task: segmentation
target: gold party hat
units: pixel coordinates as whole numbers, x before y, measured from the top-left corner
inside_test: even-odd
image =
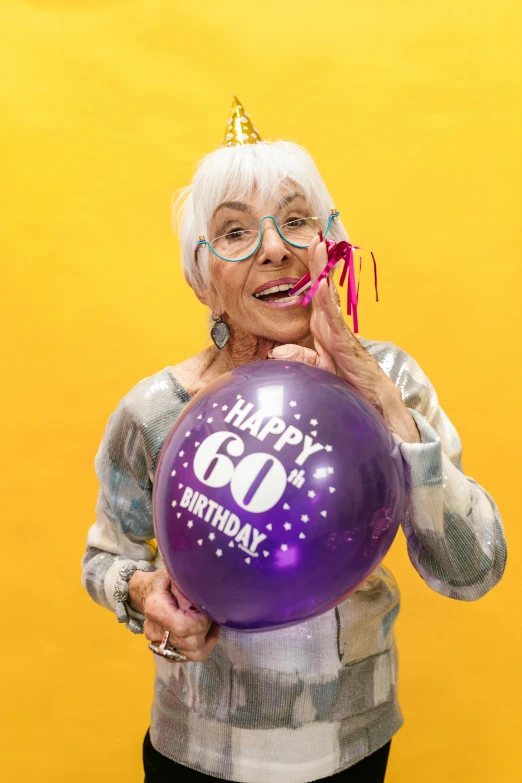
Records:
[[[234,146],[259,143],[262,140],[257,129],[253,125],[249,115],[244,109],[237,97],[233,95],[233,101],[223,141],[223,146]]]

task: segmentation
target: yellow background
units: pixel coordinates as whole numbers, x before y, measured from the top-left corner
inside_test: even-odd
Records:
[[[395,0],[347,2],[168,2],[164,0],[3,1],[0,5],[0,92],[2,300],[5,306],[2,367],[3,512],[2,599],[2,746],[0,778],[11,781],[141,781],[141,741],[148,724],[154,662],[143,637],[134,637],[87,597],[80,585],[80,561],[98,490],[92,462],[107,419],[123,394],[140,379],[201,349],[207,342],[206,314],[181,279],[177,242],[169,226],[170,196],[190,179],[196,161],[221,141],[233,92],[241,98],[265,138],[294,138],[313,153],[353,239],[375,251],[379,265],[381,303],[373,304],[370,266],[362,274],[361,334],[395,342],[414,355],[431,378],[464,443],[464,467],[497,498],[507,529],[510,557],[504,582],[480,602],[465,605],[430,592],[408,562],[402,533],[387,560],[402,587],[403,606],[397,629],[401,656],[400,696],[407,723],[394,740],[387,783],[519,783],[522,779],[520,755],[520,431],[520,272],[521,110],[520,11],[518,2]]]

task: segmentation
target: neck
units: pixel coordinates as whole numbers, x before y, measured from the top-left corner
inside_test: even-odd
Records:
[[[239,331],[234,328],[231,338],[224,348],[220,350],[214,344],[203,352],[205,358],[203,371],[200,376],[205,383],[209,383],[218,376],[236,367],[252,362],[266,360],[270,350],[282,344],[281,342]],[[311,335],[307,335],[303,340],[298,341],[299,345],[313,347],[313,341]]]

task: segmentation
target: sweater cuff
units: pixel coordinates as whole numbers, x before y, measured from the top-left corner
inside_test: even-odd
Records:
[[[418,428],[421,438],[421,443],[412,443],[405,441],[394,432],[393,435],[395,442],[399,448],[407,470],[407,483],[409,488],[424,487],[432,487],[443,484],[443,456],[440,437],[424,416],[415,409],[408,408]]]
[[[116,608],[116,601],[114,597],[114,591],[115,585],[122,567],[129,564],[137,565],[139,561],[122,558],[115,561],[112,566],[108,570],[104,579],[104,590],[107,601],[111,609],[115,612]]]

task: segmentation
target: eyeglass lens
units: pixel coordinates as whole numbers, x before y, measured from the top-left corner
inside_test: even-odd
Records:
[[[214,239],[210,243],[212,247],[220,256],[234,260],[247,255],[253,251],[259,242],[259,229],[253,229],[243,226],[238,220],[238,225],[233,227],[225,234]],[[307,246],[320,231],[325,232],[329,219],[322,217],[309,217],[296,219],[279,226],[280,231],[284,238],[293,244]]]

